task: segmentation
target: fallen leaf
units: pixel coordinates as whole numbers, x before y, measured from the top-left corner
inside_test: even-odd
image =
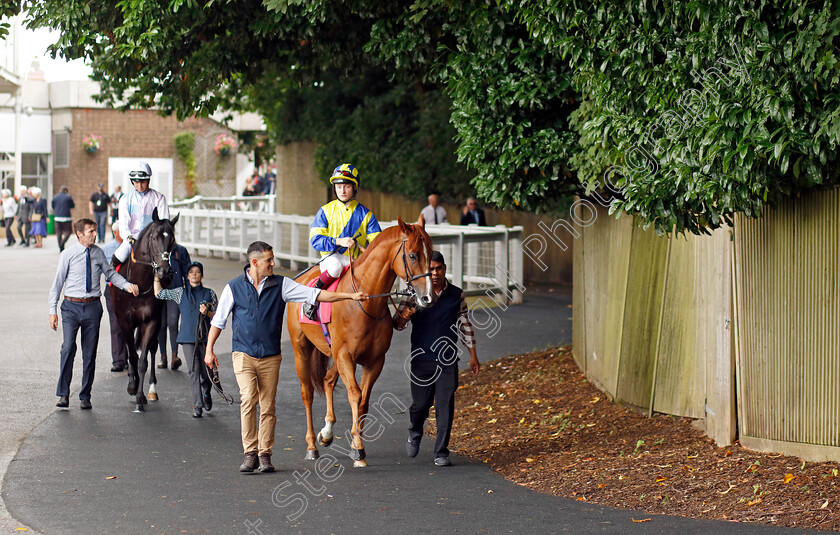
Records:
[[[24,527],[20,527],[16,528],[16,531],[29,531],[29,529]]]
[[[488,490],[488,493],[493,493],[493,490]]]
[[[538,399],[534,399],[533,402],[535,404],[540,404],[541,402],[542,401]]]
[[[631,517],[631,520],[636,523],[649,522],[651,521],[651,518],[649,518],[637,520]]]
[[[590,403],[597,403],[601,398],[599,397],[594,397]]]
[[[656,482],[658,483],[666,480],[667,478],[661,476],[656,478]]]
[[[829,504],[829,500],[827,500],[821,505],[820,509],[824,509],[827,508],[828,504]]]
[[[490,420],[486,423],[490,424],[493,424],[497,422],[498,420],[499,419],[495,418]]]
[[[784,480],[784,484],[786,484],[793,480],[796,476],[790,473],[789,473],[785,475]]]
[[[115,479],[118,477],[116,476],[109,476],[105,477],[106,480],[110,480]]]
[[[598,488],[602,488],[606,486],[606,484],[602,483],[598,485]]]
[[[748,506],[751,506],[759,503],[763,501],[763,499],[761,498],[756,498],[758,499],[754,500],[748,502]]]
[[[537,459],[533,458],[529,458],[531,457],[527,458],[526,457],[526,462],[530,463],[535,461]]]
[[[525,417],[522,417],[519,423],[522,424],[525,422]]]
[[[579,497],[575,499],[577,499],[577,501],[586,501],[586,498],[584,497]]]

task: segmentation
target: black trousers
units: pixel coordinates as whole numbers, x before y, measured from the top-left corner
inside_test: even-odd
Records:
[[[55,221],[55,228],[56,234],[58,241],[59,250],[63,252],[65,244],[72,234],[72,221]]]
[[[119,327],[117,317],[113,307],[110,288],[106,286],[104,292],[109,318],[111,341],[111,346],[112,364],[126,366],[128,362],[128,354],[126,342]]]
[[[12,230],[13,225],[14,221],[14,217],[8,217],[4,219],[5,223],[5,227],[7,242],[8,244],[12,245],[16,243]]]
[[[22,240],[26,245],[30,244],[31,237],[29,235],[31,228],[31,222],[29,218],[24,219],[19,217],[18,222],[18,232],[21,236]]]
[[[180,310],[177,302],[169,300],[165,300],[161,309],[161,327],[158,336],[158,345],[161,355],[167,354],[167,331],[169,335],[171,354],[173,358],[177,355],[177,341],[179,330],[179,326]]]
[[[99,337],[100,322],[103,312],[101,303],[99,299],[86,303],[77,303],[65,300],[61,304],[61,316],[63,340],[61,348],[60,375],[56,392],[56,396],[69,396],[73,365],[77,347],[76,342],[77,334],[81,328],[81,338],[83,365],[82,387],[79,396],[79,400],[90,400],[92,385],[94,379],[96,355]]]
[[[454,416],[454,394],[458,387],[458,372],[457,363],[447,366],[443,366],[434,361],[415,359],[411,363],[411,387],[412,404],[409,410],[410,425],[409,430],[409,435],[412,441],[419,442],[423,434],[423,428],[431,407],[435,405],[437,430],[434,451],[436,457],[448,457],[449,453],[448,447]]]

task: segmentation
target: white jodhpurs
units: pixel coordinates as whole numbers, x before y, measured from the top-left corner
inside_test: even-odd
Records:
[[[130,242],[127,240],[123,240],[123,241],[114,253],[114,257],[116,257],[119,262],[125,262],[130,255],[132,248]]]
[[[341,274],[344,267],[350,265],[350,258],[346,255],[334,254],[326,257],[321,263],[321,272],[328,272],[333,279],[338,278]]]

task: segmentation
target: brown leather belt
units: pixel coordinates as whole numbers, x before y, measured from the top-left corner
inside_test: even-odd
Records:
[[[99,297],[79,298],[64,296],[64,299],[72,302],[81,303],[86,303],[91,302],[95,300],[99,300]]]

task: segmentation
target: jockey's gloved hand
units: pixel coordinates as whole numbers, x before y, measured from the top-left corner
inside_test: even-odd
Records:
[[[134,237],[133,236],[129,236],[127,239],[129,243],[133,246],[134,245],[136,241]]]

